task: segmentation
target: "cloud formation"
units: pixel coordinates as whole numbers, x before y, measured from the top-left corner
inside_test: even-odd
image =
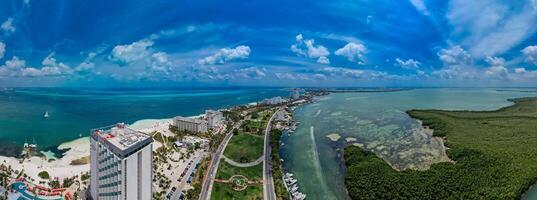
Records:
[[[1,40],[0,42],[0,58],[1,60],[4,56],[5,52],[5,46],[6,48],[5,42],[4,44]]]
[[[421,64],[420,62],[413,59],[404,60],[400,58],[396,58],[396,62],[395,65],[405,69],[410,69],[410,70],[414,69],[418,69]]]
[[[13,25],[13,18],[9,18],[1,24],[0,27],[4,32],[8,33],[12,33],[16,31],[16,29]]]
[[[327,48],[321,45],[315,45],[315,43],[314,39],[304,39],[303,35],[301,34],[300,34],[295,37],[295,42],[291,47],[291,51],[300,56],[302,56],[313,59],[317,59],[316,62],[318,63],[325,64],[329,64],[330,62],[328,58],[330,54],[330,53]]]
[[[364,55],[366,51],[366,47],[362,44],[360,43],[350,42],[343,47],[335,51],[335,55],[343,56],[343,57],[347,58],[348,61],[352,62],[356,62],[359,64],[365,64],[364,60]]]
[[[253,67],[247,67],[249,68],[244,68],[236,70],[235,73],[238,76],[243,78],[252,79],[260,79],[266,77],[266,70],[265,68]]]
[[[154,46],[154,41],[150,39],[144,39],[137,41],[130,44],[115,46],[112,50],[110,57],[109,56],[110,60],[117,62],[124,65],[129,65],[144,64],[148,65],[151,71],[157,73],[168,73],[171,69],[172,62],[168,58],[168,54],[164,52],[160,51],[156,51],[150,47]]]
[[[444,49],[439,50],[437,53],[438,58],[443,64],[443,68],[439,70],[433,72],[432,74],[444,79],[473,79],[475,76],[475,70],[472,68],[470,66],[473,60],[470,54],[465,50],[459,46],[452,46],[452,47]]]
[[[0,77],[33,77],[56,76],[61,76],[74,73],[66,64],[61,62],[57,62],[54,57],[54,53],[52,53],[44,59],[41,63],[43,66],[39,68],[29,67],[26,66],[26,61],[22,60],[15,56],[12,57],[12,59],[6,61],[4,65],[0,66]]]
[[[452,28],[450,35],[454,41],[469,48],[469,52],[474,56],[479,58],[488,56],[492,56],[503,53],[515,46],[536,32],[535,22],[537,19],[537,13],[531,1],[520,1],[515,4],[511,1],[491,0],[474,1],[460,0],[451,0],[448,5],[447,19]]]
[[[138,61],[145,58],[151,54],[151,50],[149,48],[155,43],[151,40],[147,39],[142,39],[144,40],[137,41],[130,44],[123,45],[119,45],[115,46],[112,50],[112,55],[111,53],[110,59],[114,61],[118,61],[124,63],[130,63],[136,61]]]
[[[453,65],[467,65],[471,63],[472,62],[472,58],[470,54],[465,50],[459,46],[453,46],[453,47],[446,49],[441,49],[437,54],[439,58],[443,63],[443,64],[448,66]]]
[[[537,46],[528,46],[522,50],[522,52],[524,55],[527,62],[532,64],[537,65]]]
[[[417,10],[423,14],[424,15],[430,15],[430,14],[423,0],[410,0],[410,2],[416,9]]]
[[[241,59],[245,59],[249,57],[251,50],[249,46],[241,45],[234,48],[223,48],[214,54],[198,60],[198,64],[202,65],[223,64],[229,61],[234,60]]]
[[[485,59],[487,63],[491,65],[491,67],[487,68],[485,71],[485,75],[492,78],[497,79],[506,79],[508,76],[508,70],[505,65],[505,60],[504,58],[496,57],[490,57],[490,56]]]

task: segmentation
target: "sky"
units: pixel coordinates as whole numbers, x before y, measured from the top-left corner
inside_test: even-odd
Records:
[[[5,0],[0,2],[0,87],[30,87],[39,86],[62,87],[130,87],[258,86],[435,87],[458,87],[537,86],[537,0],[475,0],[328,0],[318,1],[296,0],[256,0],[252,1],[234,0],[131,1],[71,0]]]

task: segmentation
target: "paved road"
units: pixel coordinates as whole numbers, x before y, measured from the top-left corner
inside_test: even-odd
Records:
[[[222,155],[222,158],[228,163],[233,166],[238,167],[244,168],[247,167],[251,167],[259,164],[264,161],[264,156],[260,156],[257,160],[247,163],[243,163],[237,162],[229,158],[224,155]]]
[[[272,175],[272,171],[270,163],[271,159],[270,135],[270,132],[272,124],[271,123],[277,112],[280,112],[281,109],[278,109],[271,117],[268,122],[265,132],[264,148],[263,181],[263,190],[264,200],[276,200],[276,196],[274,187],[274,183]]]
[[[227,133],[223,141],[219,146],[216,152],[214,153],[213,153],[211,162],[204,180],[203,179],[202,190],[199,199],[200,200],[206,200],[210,199],[211,195],[212,187],[213,183],[218,167],[220,160],[221,157],[225,148],[225,147],[233,135],[233,129],[238,128],[242,125],[243,121],[240,121]]]

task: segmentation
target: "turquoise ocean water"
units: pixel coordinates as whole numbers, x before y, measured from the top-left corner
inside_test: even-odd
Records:
[[[348,199],[344,184],[344,166],[340,163],[341,157],[339,149],[348,144],[356,142],[360,144],[366,149],[371,150],[397,168],[403,169],[410,168],[426,168],[430,163],[439,162],[446,158],[441,150],[442,144],[433,138],[423,130],[418,122],[407,115],[405,111],[411,109],[483,110],[492,110],[513,104],[506,99],[518,97],[537,96],[537,92],[531,92],[527,89],[447,89],[417,89],[393,92],[361,93],[336,93],[321,97],[314,103],[299,107],[294,113],[297,120],[301,123],[298,129],[291,135],[282,138],[283,145],[281,152],[284,168],[287,172],[291,172],[299,181],[300,191],[306,194],[308,199]],[[342,136],[336,143],[325,136],[336,133]]]
[[[131,123],[143,119],[153,119],[170,118],[177,115],[190,116],[202,114],[206,109],[219,109],[261,100],[265,98],[281,95],[288,95],[288,91],[281,89],[258,89],[244,88],[212,89],[208,88],[200,89],[78,89],[52,88],[7,88],[0,91],[0,155],[7,155],[14,156],[18,155],[24,142],[36,142],[41,150],[54,150],[57,145],[89,134],[89,129],[121,122]],[[48,119],[44,117],[46,111],[49,115]]]

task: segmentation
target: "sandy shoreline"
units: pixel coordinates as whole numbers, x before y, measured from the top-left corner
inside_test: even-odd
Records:
[[[18,158],[5,156],[0,156],[0,164],[11,166],[14,170],[24,170],[25,174],[35,181],[46,181],[38,177],[38,173],[42,171],[47,171],[51,178],[60,178],[58,179],[69,178],[84,173],[89,172],[89,164],[75,165],[71,165],[71,161],[90,156],[90,142],[89,137],[83,137],[70,141],[65,142],[56,147],[60,150],[67,150],[61,158],[55,158],[52,152],[48,151],[46,152],[40,151],[44,156],[42,157],[34,156],[21,162]],[[169,136],[173,136],[173,132],[169,131],[169,126],[173,124],[173,118],[164,118],[162,119],[141,119],[129,125],[130,128],[149,134],[153,132],[160,132],[165,135]],[[205,113],[193,116],[189,116],[189,118],[200,118],[205,116]],[[157,149],[159,146],[156,142],[153,149]],[[247,106],[256,102],[246,104]]]
[[[60,150],[67,150],[60,159],[50,155],[50,152],[41,152],[46,155],[43,157],[34,156],[21,163],[19,159],[14,157],[0,156],[0,164],[8,165],[17,170],[24,170],[24,173],[36,182],[46,181],[38,177],[38,173],[42,171],[47,171],[51,178],[58,178],[60,179],[72,177],[84,173],[89,172],[89,164],[75,165],[70,165],[73,160],[79,159],[90,155],[90,142],[89,137],[83,137],[60,144],[57,148]],[[172,118],[167,118],[165,119],[147,119],[139,120],[128,126],[131,128],[148,134],[157,131],[167,135],[173,134],[169,131],[169,127],[172,123]],[[204,115],[199,115],[191,117],[199,117]]]
[[[11,166],[14,170],[24,170],[24,173],[28,175],[32,179],[39,181],[45,181],[37,176],[40,171],[47,171],[51,178],[57,178],[61,179],[74,176],[89,171],[89,164],[81,165],[70,165],[71,161],[81,158],[85,156],[89,156],[89,137],[85,137],[61,144],[57,149],[69,149],[61,159],[54,159],[50,162],[45,158],[34,156],[28,159],[26,159],[21,163],[19,159],[12,157],[0,156],[0,163]]]

